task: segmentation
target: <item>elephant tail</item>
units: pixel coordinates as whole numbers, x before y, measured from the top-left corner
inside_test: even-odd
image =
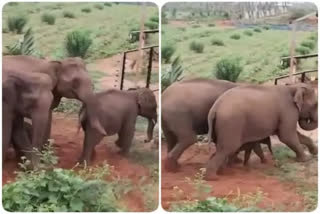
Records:
[[[212,111],[210,110],[208,117],[208,141],[210,144],[213,140],[213,142],[215,141],[215,137],[213,135],[213,127],[215,123],[216,111],[212,110]]]
[[[271,141],[269,139],[269,142],[267,144],[269,150],[272,155],[273,155],[273,149],[272,151]]]
[[[83,104],[79,111],[78,118],[77,134],[79,134],[81,127],[84,128],[82,123],[83,123],[85,115],[85,108]]]

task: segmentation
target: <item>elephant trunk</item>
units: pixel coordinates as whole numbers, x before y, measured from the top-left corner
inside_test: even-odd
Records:
[[[152,118],[148,118],[148,122],[147,135],[147,140],[144,141],[146,142],[150,142],[153,138],[153,131],[155,126],[157,122],[157,115],[156,115]]]
[[[309,118],[311,119],[299,119],[299,124],[301,128],[307,131],[313,130],[317,128],[318,126],[318,120],[314,118]]]

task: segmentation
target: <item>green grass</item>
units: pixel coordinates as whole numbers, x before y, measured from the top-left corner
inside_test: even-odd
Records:
[[[110,56],[117,54],[129,49],[138,47],[138,42],[132,43],[128,41],[128,36],[130,29],[134,26],[139,26],[141,9],[138,5],[120,4],[116,6],[110,6],[105,5],[103,10],[95,9],[94,6],[97,3],[26,3],[20,2],[16,6],[11,6],[7,4],[3,7],[3,23],[7,23],[8,17],[14,14],[20,14],[27,17],[28,21],[24,29],[32,27],[35,37],[35,45],[37,50],[44,56],[55,59],[66,57],[63,46],[66,35],[71,31],[81,29],[89,31],[93,39],[93,42],[87,55],[87,61]],[[3,50],[5,50],[5,46],[11,45],[21,38],[21,35],[17,35],[9,33],[3,33]],[[50,13],[56,17],[55,25],[48,25],[41,23],[41,15],[45,13]],[[146,20],[151,17],[157,15],[157,8],[146,6]],[[65,18],[64,11],[71,11],[74,17],[69,19]],[[85,13],[81,11],[84,8],[91,8],[91,13]],[[150,35],[157,41],[158,35]]]
[[[173,43],[176,47],[176,51],[172,57],[180,56],[185,72],[185,76],[198,77],[213,78],[212,69],[221,58],[230,57],[240,57],[243,65],[243,71],[239,77],[239,81],[244,82],[252,82],[261,83],[272,79],[276,76],[288,73],[288,68],[283,70],[279,68],[281,55],[285,52],[289,54],[289,43],[291,36],[291,31],[275,30],[272,29],[264,30],[260,33],[255,33],[251,36],[243,35],[246,30],[254,31],[248,29],[222,28],[218,26],[214,28],[202,25],[198,28],[193,28],[191,25],[186,27],[182,33],[178,27],[168,24],[162,26],[163,33],[162,36],[162,44]],[[198,42],[202,42],[205,46],[205,54],[197,54],[189,49],[189,45],[194,39],[196,37]],[[298,44],[311,37],[314,41],[316,37],[314,32],[304,32],[298,31],[296,36]],[[212,37],[201,37],[199,36],[208,30],[215,39],[223,40],[225,46],[211,46]],[[316,68],[315,59],[302,61],[300,65],[303,70]],[[232,34],[240,34],[242,39],[238,40],[229,39]],[[317,47],[311,52],[317,52]]]

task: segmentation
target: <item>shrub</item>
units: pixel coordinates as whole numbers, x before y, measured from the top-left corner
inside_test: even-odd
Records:
[[[103,10],[104,6],[100,4],[95,4],[94,6],[96,9]]]
[[[159,23],[159,18],[156,14],[156,16],[152,16],[149,20],[153,22]]]
[[[162,45],[161,50],[161,54],[163,62],[164,63],[170,63],[171,58],[174,53],[176,49],[173,45],[167,44],[166,45]]]
[[[147,21],[145,24],[146,28],[151,29],[158,29],[158,23],[157,22]]]
[[[260,32],[262,32],[260,28],[254,28],[254,30],[253,28],[254,32],[262,33]]]
[[[243,33],[248,36],[252,36],[253,35],[252,31],[248,30],[245,30]]]
[[[224,42],[222,40],[218,39],[215,39],[215,38],[211,40],[211,44],[217,46],[224,46]]]
[[[285,69],[289,67],[290,67],[290,58],[287,59],[283,60],[281,60],[280,68],[282,69]],[[284,57],[288,57],[290,55],[287,53],[283,53],[280,58]]]
[[[42,22],[44,22],[50,25],[54,25],[55,23],[55,16],[51,14],[46,13],[42,15],[41,18]]]
[[[33,55],[35,51],[34,48],[34,38],[31,27],[29,28],[24,35],[22,40],[16,41],[18,42],[11,46],[6,46],[8,55]]]
[[[215,24],[214,23],[210,23],[209,22],[208,27],[215,27]]]
[[[199,24],[196,24],[192,25],[192,28],[200,28],[202,26]]]
[[[108,2],[106,2],[105,1],[104,6],[111,7],[112,7],[112,3]]]
[[[309,40],[313,40],[313,41],[317,42],[318,38],[318,34],[316,33],[308,37]]]
[[[230,36],[231,39],[238,40],[241,38],[240,34],[234,34]]]
[[[79,112],[82,104],[78,100],[72,99],[68,99],[62,98],[60,104],[53,110],[56,112],[71,113],[75,113]]]
[[[11,32],[15,32],[19,34],[21,34],[23,31],[23,29],[27,22],[28,21],[26,17],[21,15],[16,16],[8,17],[7,23],[8,29]]]
[[[2,33],[9,33],[9,32],[8,28],[3,27],[2,29]]]
[[[265,30],[269,30],[270,28],[270,26],[266,25],[265,24],[262,28]]]
[[[73,13],[69,11],[64,11],[63,13],[63,17],[68,18],[75,18],[75,17],[74,13]]]
[[[79,56],[83,58],[84,58],[89,48],[92,43],[92,39],[90,37],[89,33],[85,31],[75,30],[77,31],[73,31],[67,34],[65,46],[67,52],[70,57],[74,57]]]
[[[200,42],[192,41],[189,46],[190,49],[197,53],[203,53],[204,49],[204,44]]]
[[[235,58],[224,58],[220,60],[219,60],[216,65],[215,68],[215,75],[217,79],[227,80],[232,82],[236,82],[239,76],[243,69],[241,65],[240,64],[240,60]]]
[[[310,40],[306,40],[308,41],[304,41],[300,44],[301,46],[309,48],[311,50],[313,50],[315,47],[315,42]]]
[[[90,13],[91,11],[91,9],[87,7],[88,8],[82,8],[81,11],[86,13]]]
[[[175,82],[182,80],[183,76],[182,78],[183,71],[179,57],[176,57],[173,61],[170,67],[163,72],[161,74],[161,90],[163,91],[168,87]]]
[[[301,47],[297,47],[295,50],[296,52],[302,55],[308,54],[312,51],[308,48],[303,46],[299,46]]]

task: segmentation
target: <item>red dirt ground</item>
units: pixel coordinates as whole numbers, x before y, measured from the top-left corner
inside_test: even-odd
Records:
[[[273,162],[269,154],[266,153],[268,160],[268,164],[262,164],[253,154],[250,160],[250,167],[248,168],[243,167],[242,164],[237,164],[232,167],[225,170],[223,174],[220,176],[218,181],[210,181],[206,183],[211,186],[213,191],[210,196],[223,197],[231,198],[237,196],[238,190],[242,194],[257,192],[258,188],[264,193],[267,194],[263,197],[263,201],[257,205],[262,208],[277,208],[281,207],[287,211],[303,211],[303,197],[297,194],[294,190],[293,186],[282,183],[274,177],[268,176],[262,172],[273,167]],[[194,145],[187,149],[183,154],[179,161],[181,167],[177,173],[170,173],[162,169],[162,207],[167,210],[170,206],[170,203],[177,201],[190,200],[188,197],[194,193],[193,189],[185,180],[186,177],[192,177],[198,172],[200,168],[204,168],[207,161],[211,154],[208,150],[207,145],[202,145],[201,147]],[[177,197],[177,195],[173,189],[176,186],[183,191],[182,197]],[[164,144],[162,147],[162,161],[166,156],[166,148]]]
[[[54,146],[56,153],[59,158],[58,166],[67,169],[74,167],[82,151],[83,132],[77,133],[77,118],[67,117],[63,114],[55,113],[53,119],[52,137],[55,141]],[[96,148],[96,155],[92,165],[102,164],[105,160],[109,165],[114,166],[115,172],[121,178],[129,178],[135,185],[144,176],[149,176],[149,169],[141,165],[133,163],[131,161],[117,153],[118,149],[114,145],[112,140],[105,138],[104,142],[108,141],[107,145],[101,142]],[[124,196],[125,203],[130,211],[145,211],[143,196],[141,192],[134,190]],[[3,167],[3,173],[2,177],[3,181],[3,185],[15,179],[14,171],[18,171],[17,162],[13,150],[10,154]]]

